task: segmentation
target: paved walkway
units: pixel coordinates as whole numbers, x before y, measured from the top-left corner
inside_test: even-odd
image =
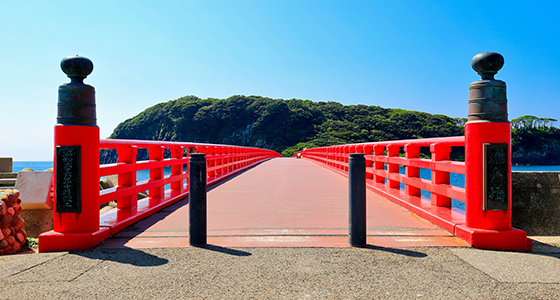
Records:
[[[277,158],[265,162],[211,188],[208,193],[208,243],[224,247],[348,247],[348,179],[308,161],[289,158]],[[367,244],[385,247],[439,246],[468,246],[463,241],[406,210],[368,190],[367,195]],[[164,248],[188,246],[188,202],[186,199],[120,232],[110,239],[101,244],[99,248]]]
[[[410,246],[463,245],[459,241],[432,225],[372,193],[368,193],[368,248],[347,247],[346,179],[306,161],[283,159],[274,159],[216,186],[209,193],[209,222],[211,247],[187,247],[188,205],[183,202],[137,224],[96,248],[84,251],[0,256],[0,299],[307,299],[560,299],[560,249],[536,241],[531,253],[480,250],[467,247],[414,247]],[[305,197],[304,191],[314,191],[315,197]],[[304,189],[293,189],[294,183],[304,185]],[[263,194],[255,193],[256,187],[267,192]]]
[[[535,252],[531,253],[488,251],[462,247],[391,248],[372,246],[367,248],[227,248],[223,247],[152,249],[96,249],[81,251],[0,256],[0,299],[236,299],[560,299],[560,253]]]

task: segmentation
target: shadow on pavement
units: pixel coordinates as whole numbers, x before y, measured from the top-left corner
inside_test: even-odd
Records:
[[[208,250],[225,254],[236,256],[251,256],[252,254],[248,252],[222,247],[220,246],[207,244],[207,245],[196,246],[192,246],[194,247]]]
[[[158,266],[166,264],[169,262],[167,259],[161,258],[151,254],[149,254],[139,250],[127,248],[128,249],[117,249],[113,250],[103,249],[96,249],[84,251],[70,251],[69,254],[77,255],[85,258],[103,260],[111,261],[126,264],[142,267],[147,267]]]
[[[415,257],[420,258],[427,257],[428,255],[424,253],[415,251],[401,249],[391,248],[381,247],[368,244],[362,248],[387,252],[411,257]]]

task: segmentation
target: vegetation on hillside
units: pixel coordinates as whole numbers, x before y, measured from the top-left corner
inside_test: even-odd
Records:
[[[156,105],[147,109],[138,115],[119,124],[109,138],[216,143],[258,147],[272,149],[289,157],[300,149],[341,144],[393,140],[435,137],[458,136],[464,134],[465,118],[453,118],[443,115],[362,105],[345,105],[335,102],[316,102],[296,99],[286,100],[254,96],[235,96],[225,99],[203,99],[193,96],[188,96]],[[560,164],[560,129],[553,126],[557,120],[532,116],[525,116],[512,120],[512,163],[517,164]],[[456,158],[460,159],[461,154],[455,153]]]
[[[218,143],[260,147],[274,150],[288,156],[303,148],[351,143],[416,138],[454,136],[463,134],[462,120],[440,115],[397,109],[388,109],[377,106],[355,105],[345,105],[335,102],[313,102],[309,100],[293,99],[289,100],[273,99],[257,96],[235,96],[225,99],[200,99],[194,96],[187,96],[151,107],[134,117],[119,124],[109,138]]]
[[[548,118],[541,118],[528,115],[515,119],[511,121],[512,127],[512,163],[516,164],[545,165],[560,165],[560,129],[554,126],[557,120]]]

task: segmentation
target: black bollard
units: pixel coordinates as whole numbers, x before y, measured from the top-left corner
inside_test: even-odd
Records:
[[[349,246],[362,247],[366,246],[366,182],[366,177],[365,158],[363,153],[351,153],[349,160],[349,167],[348,175],[349,181]]]
[[[194,246],[207,245],[207,170],[205,154],[203,153],[192,153],[189,162],[189,219],[189,244]]]

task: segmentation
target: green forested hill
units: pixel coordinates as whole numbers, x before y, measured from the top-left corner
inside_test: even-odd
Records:
[[[296,99],[286,100],[254,96],[235,96],[225,99],[200,99],[194,96],[187,96],[151,107],[134,117],[123,122],[117,126],[110,138],[123,139],[157,140],[216,143],[259,147],[272,149],[288,156],[303,148],[350,143],[463,135],[465,119],[421,112],[362,105],[345,105],[335,102],[316,102]],[[556,120],[531,116],[526,116],[512,120],[512,163],[517,164],[560,164],[560,129],[554,127]]]
[[[267,148],[289,155],[303,147],[308,147],[361,142],[463,135],[463,120],[451,118],[443,115],[435,115],[427,113],[362,105],[345,105],[335,102],[313,102],[309,100],[293,99],[289,100],[273,99],[257,96],[235,96],[225,99],[200,99],[194,96],[187,96],[151,107],[134,117],[123,122],[117,126],[110,138],[202,142],[241,145]]]
[[[560,129],[554,126],[557,120],[548,118],[541,118],[529,115],[518,118],[511,121],[512,127],[512,162],[516,164],[537,165],[560,165]]]

